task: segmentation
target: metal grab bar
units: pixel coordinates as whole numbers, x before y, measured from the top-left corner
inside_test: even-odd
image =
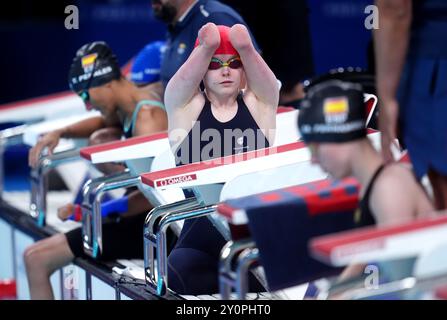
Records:
[[[112,190],[134,186],[139,186],[141,179],[139,175],[137,176],[132,176],[126,179],[117,181],[116,180],[108,181],[104,181],[94,186],[87,194],[93,194],[94,199],[91,205],[87,202],[83,201],[82,208],[82,220],[83,226],[82,225],[83,244],[84,252],[93,258],[98,258],[103,251],[102,236],[102,227],[101,204],[102,196],[103,198],[105,192]]]
[[[45,156],[39,159],[38,165],[33,169],[31,171],[31,192],[30,215],[37,220],[37,225],[43,227],[46,223],[47,199],[46,200],[47,190],[47,173],[52,169],[62,164],[79,159],[79,149],[73,149],[57,153],[51,156]]]
[[[252,265],[259,261],[259,251],[257,247],[247,248],[240,252],[238,256],[236,270],[236,292],[238,300],[246,300],[246,297],[249,290],[249,282],[248,273]]]
[[[86,205],[87,205],[94,201],[94,198],[91,198],[92,195],[94,191],[97,186],[104,182],[116,181],[130,178],[132,176],[130,173],[129,169],[126,168],[123,172],[118,173],[105,176],[97,177],[99,178],[90,179],[83,185],[82,190],[82,203]]]
[[[147,284],[153,288],[157,288],[157,275],[155,261],[156,254],[153,252],[157,250],[157,237],[156,233],[158,229],[158,224],[159,219],[167,214],[174,212],[179,212],[194,208],[201,206],[201,205],[194,196],[174,203],[159,206],[151,210],[146,217],[143,231],[144,245],[144,259],[145,279]]]
[[[236,257],[243,251],[248,248],[254,248],[255,244],[253,240],[248,238],[236,242],[230,241],[226,243],[222,249],[220,254],[219,265],[219,288],[222,299],[226,300],[230,299],[232,288],[237,288],[236,282],[238,278],[235,272],[232,267],[235,256]]]
[[[217,205],[212,205],[210,206],[205,206],[185,212],[174,212],[167,214],[161,218],[158,224],[158,230],[156,234],[157,250],[156,249],[157,257],[156,261],[157,267],[157,294],[160,296],[166,296],[168,293],[168,276],[167,278],[168,271],[166,237],[166,232],[168,227],[175,222],[207,216],[212,213],[217,209]]]

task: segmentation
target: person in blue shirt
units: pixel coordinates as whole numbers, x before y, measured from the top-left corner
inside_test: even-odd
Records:
[[[130,81],[131,81],[139,87],[144,87],[153,83],[160,81],[160,72],[162,57],[164,53],[166,46],[165,41],[155,41],[146,45],[137,55],[133,60],[131,70],[129,76]]]
[[[235,24],[246,24],[242,17],[234,10],[230,7],[217,1],[211,0],[151,0],[152,8],[155,17],[165,22],[168,26],[168,30],[166,46],[161,66],[161,72],[160,76],[164,87],[190,55],[193,49],[198,32],[202,26],[209,22],[219,25],[223,25],[231,27]],[[255,44],[255,48],[258,48],[253,36],[251,37]]]
[[[390,146],[399,134],[408,150],[416,176],[420,179],[427,174],[432,186],[436,209],[447,209],[447,58],[447,0],[428,0],[422,1],[400,0],[391,1],[379,0],[376,3],[380,12],[379,29],[374,31],[377,80],[377,86],[381,107],[379,117],[379,126],[382,133],[382,151],[386,161],[392,161]]]

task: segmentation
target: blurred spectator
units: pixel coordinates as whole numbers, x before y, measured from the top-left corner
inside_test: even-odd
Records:
[[[194,47],[195,42],[199,29],[208,22],[212,22],[219,25],[231,26],[238,23],[246,25],[246,24],[240,15],[230,7],[215,0],[151,0],[152,8],[155,17],[165,22],[168,26],[168,33],[166,47],[161,66],[161,78],[164,88],[170,79],[187,59]]]
[[[138,53],[133,62],[129,77],[131,81],[135,83],[139,87],[148,85],[149,84],[160,80],[160,71],[162,56],[164,52],[165,48],[165,41],[156,41],[147,45]]]
[[[382,151],[386,161],[392,161],[390,146],[399,134],[409,152],[416,176],[420,179],[427,174],[432,184],[436,207],[444,210],[447,206],[447,61],[447,22],[447,2],[442,0],[430,0],[422,1],[400,0],[391,1],[377,0],[380,16],[379,29],[374,32],[375,42],[377,85],[381,107],[379,122],[382,133]]]

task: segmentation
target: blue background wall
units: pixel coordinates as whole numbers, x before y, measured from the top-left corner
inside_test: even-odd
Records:
[[[364,27],[364,20],[368,15],[364,13],[365,7],[374,2],[370,0],[308,0],[308,5],[310,9],[310,24],[315,70],[317,74],[323,73],[333,68],[340,67],[355,66],[367,68],[367,47],[371,37],[371,32]]]
[[[165,34],[165,25],[153,18],[150,6],[150,0],[72,0],[44,1],[16,0],[8,3],[8,9],[4,4],[0,4],[0,37],[1,41],[0,60],[0,104],[67,90],[67,71],[76,50],[84,43],[96,40],[104,40],[108,42],[123,64],[148,42],[163,38]],[[359,0],[308,0],[314,62],[317,75],[337,66],[355,66],[366,67],[366,49],[371,33],[364,28],[364,8],[373,1]],[[79,8],[80,18],[80,30],[65,30],[64,25],[65,16],[64,7],[72,3]],[[268,5],[274,6],[276,1],[266,1]]]
[[[121,64],[125,63],[148,42],[165,38],[165,24],[153,19],[149,0],[101,1],[72,0],[68,1],[31,1],[18,0],[19,4],[12,5],[15,10],[1,10],[4,5],[0,5],[0,37],[1,41],[0,60],[0,70],[3,75],[0,79],[0,103],[38,96],[61,91],[68,90],[67,79],[68,69],[77,49],[87,42],[98,40],[105,40],[117,55]],[[67,30],[64,26],[65,16],[69,16],[64,13],[65,5],[74,4],[79,8],[80,19],[79,30]]]

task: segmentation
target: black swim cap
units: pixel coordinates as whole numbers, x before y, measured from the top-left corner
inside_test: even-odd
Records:
[[[78,50],[70,68],[68,80],[70,89],[76,92],[103,85],[113,80],[121,78],[121,71],[116,57],[108,45],[104,42],[99,41],[90,43],[84,45]]]
[[[298,126],[302,137],[305,142],[334,142],[339,143],[351,141],[366,137],[367,132],[365,127],[365,123],[367,118],[363,94],[362,85],[336,80],[329,80],[315,85],[309,88],[305,97],[302,103],[298,118]]]

